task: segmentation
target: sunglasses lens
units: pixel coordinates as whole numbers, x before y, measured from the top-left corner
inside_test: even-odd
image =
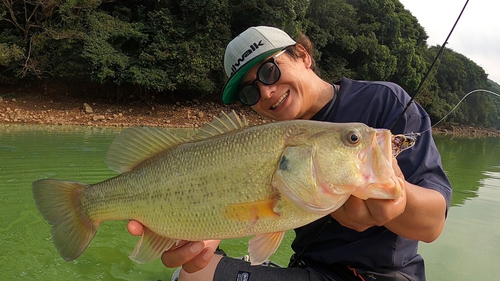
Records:
[[[247,85],[240,90],[239,97],[241,102],[246,105],[251,106],[255,105],[259,100],[260,98],[260,94],[258,89],[253,85]]]
[[[264,84],[269,85],[276,83],[279,79],[281,74],[280,70],[276,63],[274,61],[270,61],[265,63],[259,68],[258,73],[258,80]]]
[[[274,61],[275,57],[274,57],[260,66],[257,72],[257,79],[253,83],[258,80],[265,85],[271,85],[276,83],[280,78],[281,72],[278,66]],[[260,97],[260,93],[258,88],[254,84],[250,84],[245,86],[240,90],[239,94],[239,98],[242,103],[249,106],[253,106],[259,101]],[[282,54],[283,52],[279,53]]]

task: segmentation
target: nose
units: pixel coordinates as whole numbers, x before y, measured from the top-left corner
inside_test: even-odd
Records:
[[[275,91],[275,84],[271,85],[266,85],[262,83],[258,82],[257,82],[260,93],[262,99],[270,99]]]

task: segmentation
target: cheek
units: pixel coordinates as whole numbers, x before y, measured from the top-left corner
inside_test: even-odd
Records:
[[[294,90],[290,95],[291,100],[289,101],[291,102],[288,108],[289,113],[292,114],[294,119],[301,118],[309,106],[308,103],[307,95],[304,95],[304,91],[303,90],[299,88],[300,89],[294,89]]]
[[[311,84],[309,80],[303,76],[294,73],[282,77],[284,79],[279,81],[286,85],[290,90],[294,100],[294,104],[297,103],[303,104],[302,103],[307,101],[309,95],[308,94],[311,90]]]

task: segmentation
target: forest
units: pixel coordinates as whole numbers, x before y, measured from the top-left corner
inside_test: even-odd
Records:
[[[434,123],[440,120],[470,91],[480,88],[500,93],[500,85],[489,79],[487,73],[473,61],[447,47],[418,93],[417,89],[441,47],[427,45],[427,33],[415,17],[397,0],[205,0],[145,0],[141,1],[119,0],[0,0],[0,85],[14,86],[21,91],[41,89],[48,84],[59,86],[61,94],[96,96],[116,102],[124,102],[131,99],[143,99],[153,96],[172,100],[209,99],[220,101],[220,92],[226,80],[222,65],[225,46],[235,36],[250,26],[267,25],[281,28],[294,37],[302,33],[310,37],[317,49],[315,58],[325,80],[333,82],[343,77],[355,79],[392,81],[398,83],[428,111]],[[483,93],[469,95],[445,121],[454,124],[500,128],[500,98]]]

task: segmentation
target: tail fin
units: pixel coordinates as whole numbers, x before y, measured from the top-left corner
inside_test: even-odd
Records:
[[[81,255],[85,250],[95,235],[98,227],[87,215],[83,213],[81,206],[81,197],[82,191],[89,186],[82,183],[48,179],[35,181],[32,185],[32,190],[36,206],[42,215],[52,227],[51,232],[52,239],[55,246],[62,258],[67,261],[72,261]]]

